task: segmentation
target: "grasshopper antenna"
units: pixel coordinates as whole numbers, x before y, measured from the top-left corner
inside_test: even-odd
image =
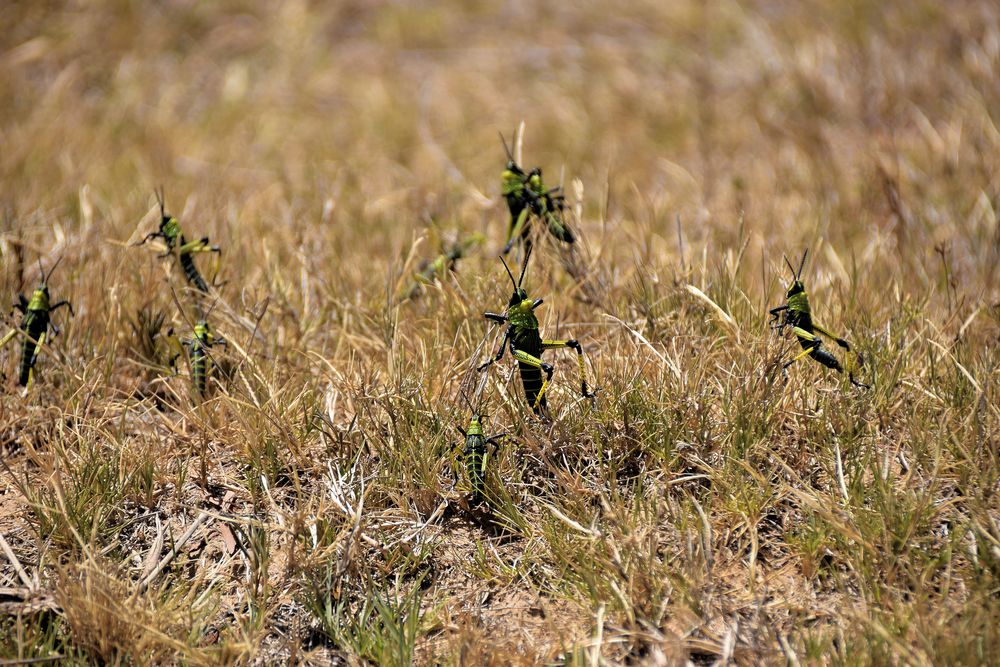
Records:
[[[514,159],[510,149],[502,133],[498,131],[499,135],[505,151],[507,157],[510,162],[514,162]]]
[[[783,255],[783,258],[786,264],[789,268],[792,274],[793,278],[793,280],[797,279],[794,267],[791,265],[787,257],[788,256]]]
[[[526,250],[521,272],[516,288],[520,288],[526,273],[527,268],[529,259],[532,251],[532,246],[529,245]]]
[[[198,319],[207,322],[209,317],[213,311],[219,300],[219,296],[216,296],[206,313],[204,310],[201,299],[196,299],[195,304],[195,308]],[[179,302],[177,306],[180,306]]]
[[[47,284],[48,280],[62,261],[63,257],[61,254],[55,263],[48,272],[47,274],[43,274],[44,278],[43,283]],[[40,267],[41,269],[41,262]]]
[[[460,391],[460,395],[466,404],[473,413],[476,414],[479,412],[477,410],[469,399],[464,389]]]
[[[513,276],[510,270],[503,257],[501,255],[499,258],[503,265],[509,276],[513,286],[514,286],[515,290],[518,288],[518,284],[514,280]]]
[[[213,301],[208,311],[204,316],[203,319],[207,321],[209,317],[212,313],[219,300],[218,295]]]
[[[804,251],[798,272],[796,274],[796,280],[799,280],[800,276],[805,264],[808,253],[808,246]]]

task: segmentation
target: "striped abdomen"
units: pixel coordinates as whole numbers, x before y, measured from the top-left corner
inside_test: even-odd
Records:
[[[518,362],[521,379],[528,404],[537,413],[546,406],[546,399],[544,394],[536,407],[535,403],[543,383],[542,369]],[[536,328],[534,329],[518,329],[512,336],[512,345],[518,350],[540,359],[542,351],[541,338]]]
[[[203,293],[207,294],[209,290],[207,285],[203,278],[198,271],[194,263],[193,257],[191,253],[183,252],[180,255],[179,260],[186,277],[190,283]],[[181,246],[185,245],[186,242],[183,236],[181,236]]]
[[[469,434],[466,439],[464,452],[467,475],[471,486],[473,496],[477,498],[481,497],[484,489],[485,474],[486,438],[481,435]]]
[[[19,368],[19,384],[26,387],[30,378],[33,360],[37,348],[37,344],[42,335],[48,330],[48,312],[29,310],[24,317],[22,328],[26,336],[23,342],[21,362]]]
[[[197,394],[202,397],[206,394],[207,382],[208,360],[203,344],[199,340],[194,340],[191,349],[191,362],[193,383]]]

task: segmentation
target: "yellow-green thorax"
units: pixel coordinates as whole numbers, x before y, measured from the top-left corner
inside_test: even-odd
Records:
[[[795,312],[809,312],[810,308],[807,293],[804,287],[800,281],[797,281],[788,289],[787,300],[789,310]]]
[[[180,236],[180,225],[176,218],[172,216],[163,216],[161,220],[160,230],[167,243],[171,248]]]
[[[28,306],[28,310],[33,311],[48,311],[50,307],[50,301],[47,286],[43,284],[33,292],[33,294]]]
[[[466,434],[468,436],[481,436],[484,434],[479,414],[473,414],[470,421]]]
[[[533,310],[534,306],[534,302],[528,298],[524,291],[519,289],[515,294],[515,297],[520,297],[520,300],[512,299],[508,307],[507,315],[509,323],[518,329],[538,329],[538,322]]]
[[[202,320],[197,322],[194,329],[195,337],[203,343],[212,344],[214,337],[210,327],[206,321]]]

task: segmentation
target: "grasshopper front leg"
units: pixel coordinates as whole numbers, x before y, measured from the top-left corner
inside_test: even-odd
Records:
[[[148,234],[140,241],[132,244],[132,247],[137,247],[143,245],[148,241],[155,238],[160,237],[167,238],[161,231],[155,231]]]
[[[486,440],[486,444],[492,446],[494,453],[499,447],[498,441],[506,437],[507,433],[503,433],[492,436]]]
[[[73,307],[71,303],[67,300],[63,300],[58,302],[50,307],[50,313],[61,307],[65,306],[69,309],[71,316],[75,317],[75,312]]]
[[[0,349],[7,345],[18,333],[19,329],[15,327],[10,330],[0,341]]]
[[[477,368],[480,372],[484,370],[494,363],[501,360],[503,357],[512,332],[510,327],[508,327],[501,342],[498,350],[495,355]],[[486,317],[501,322],[507,321],[505,317],[491,313],[485,313]]]
[[[769,322],[770,327],[779,331],[783,330],[785,323],[784,319],[780,318],[779,315],[783,312],[788,311],[788,304],[771,309],[769,312],[771,318]]]

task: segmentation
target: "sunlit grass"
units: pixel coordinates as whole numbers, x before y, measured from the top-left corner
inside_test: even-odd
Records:
[[[511,664],[685,663],[978,664],[994,661],[1000,644],[997,373],[1000,362],[1000,133],[1000,12],[990,3],[701,3],[424,5],[111,2],[54,9],[21,3],[0,7],[0,298],[31,292],[43,266],[63,258],[50,287],[75,307],[38,361],[36,384],[25,398],[16,383],[17,340],[0,352],[5,385],[0,395],[0,535],[0,659],[59,658],[69,663]],[[523,164],[562,184],[580,241],[572,254],[539,242],[526,281],[546,338],[579,338],[597,403],[580,399],[573,351],[546,352],[556,369],[548,423],[532,417],[508,360],[491,368],[481,399],[489,433],[505,433],[486,478],[492,508],[470,506],[452,460],[479,376],[470,370],[496,350],[501,332],[481,315],[505,307],[511,288],[497,257],[507,226],[498,183],[505,157],[496,132],[509,133],[524,120]],[[223,248],[195,259],[214,291],[201,305],[229,346],[215,349],[209,396],[198,401],[185,359],[171,370],[167,329],[187,339],[199,314],[180,268],[149,246],[133,247],[159,220],[153,189],[161,185],[184,229]],[[810,248],[804,276],[815,316],[863,353],[865,391],[807,359],[779,372],[798,346],[768,329],[768,308],[781,304],[788,275],[781,258]],[[404,301],[421,261],[476,233],[487,239],[450,273]]]

